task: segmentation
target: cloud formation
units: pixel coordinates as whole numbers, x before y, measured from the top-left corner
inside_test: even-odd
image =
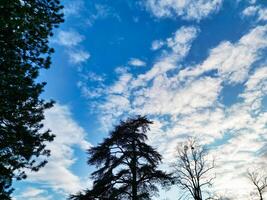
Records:
[[[71,50],[73,51],[69,51],[69,56],[70,62],[75,64],[79,64],[86,61],[90,58],[90,54],[86,51],[82,50]]]
[[[240,200],[246,198],[251,188],[244,176],[247,169],[255,166],[259,167],[267,163],[266,134],[267,113],[264,107],[264,99],[267,94],[267,66],[258,62],[263,58],[263,53],[267,48],[267,26],[257,26],[235,42],[224,41],[212,49],[205,60],[193,66],[180,66],[180,61],[186,57],[190,49],[192,43],[199,33],[198,29],[194,27],[181,27],[171,37],[161,41],[162,47],[166,48],[151,68],[147,72],[140,74],[133,74],[127,71],[120,73],[117,81],[102,92],[101,98],[105,99],[96,108],[101,111],[99,120],[104,124],[115,124],[117,120],[131,115],[140,114],[148,115],[154,122],[149,137],[150,143],[158,148],[163,155],[165,161],[169,163],[174,157],[175,153],[174,149],[178,142],[185,140],[189,136],[199,137],[202,143],[211,147],[211,152],[216,158],[217,166],[216,170],[217,178],[213,188],[219,193],[227,193]],[[225,106],[221,99],[224,95],[223,89],[231,86],[242,85],[243,89],[232,106]],[[238,190],[240,196],[235,196]]]
[[[34,188],[29,187],[31,188],[26,188],[25,191],[24,191],[16,197],[15,196],[15,200],[23,199],[32,200],[52,200],[53,198],[52,196],[47,193],[48,192],[42,189],[38,189]]]
[[[70,170],[70,168],[75,162],[74,151],[74,147],[78,148],[84,151],[88,149],[92,145],[85,139],[86,133],[74,120],[68,107],[62,105],[56,104],[53,108],[45,112],[46,119],[44,120],[45,128],[50,128],[55,136],[56,134],[55,140],[51,143],[47,144],[47,148],[51,150],[51,155],[48,159],[48,164],[37,172],[30,173],[27,181],[34,182],[45,185],[50,187],[54,190],[58,192],[64,192],[64,194],[68,194],[76,192],[83,188],[84,185],[81,179]]]
[[[73,1],[68,1],[64,7],[63,11],[64,13],[65,18],[67,18],[71,16],[76,16],[80,14],[80,12],[84,7],[84,1],[82,0],[77,0]]]
[[[66,51],[68,55],[70,63],[74,64],[78,64],[82,63],[86,61],[90,58],[90,53],[85,50],[81,50],[80,44],[85,40],[85,37],[79,33],[73,30],[66,31],[60,30],[57,34],[51,41],[56,44],[60,45],[66,48]]]
[[[80,43],[85,39],[84,36],[75,31],[66,31],[60,30],[57,35],[55,39],[53,39],[53,43],[54,42],[60,45],[67,47],[72,47],[76,46]]]
[[[131,58],[128,63],[129,65],[137,67],[141,67],[146,66],[146,63],[144,61],[137,58]]]
[[[223,0],[170,0],[144,0],[146,8],[155,16],[160,18],[165,17],[175,17],[173,18],[180,17],[186,20],[194,20],[199,21],[204,18],[208,17],[211,14],[217,12],[220,8],[222,4]]]
[[[103,4],[95,4],[94,6],[94,10],[90,12],[88,12],[88,16],[86,20],[86,24],[92,27],[97,20],[102,20],[108,18],[108,17],[111,18],[115,19],[119,21],[121,20],[119,15],[118,15],[116,11],[107,5]]]
[[[176,31],[173,35],[165,40],[165,44],[168,49],[155,63],[152,68],[145,73],[139,75],[135,77],[127,71],[122,71],[119,76],[118,81],[108,87],[104,85],[100,85],[99,87],[95,87],[95,92],[96,93],[92,92],[92,87],[88,90],[90,94],[98,94],[94,97],[105,96],[106,101],[103,102],[98,108],[101,112],[105,113],[101,119],[102,125],[108,124],[111,125],[110,121],[111,122],[115,122],[114,119],[115,119],[127,111],[127,112],[131,112],[132,108],[136,108],[136,112],[140,108],[141,111],[142,102],[146,102],[147,108],[142,111],[142,113],[148,113],[148,107],[153,107],[157,102],[153,102],[153,95],[156,95],[157,93],[153,93],[153,87],[145,89],[146,86],[150,83],[156,83],[158,79],[163,79],[166,75],[167,72],[175,69],[177,65],[176,64],[188,54],[191,45],[194,39],[197,35],[199,31],[198,28],[191,26],[188,27],[182,27]],[[156,92],[160,92],[159,88],[155,88]],[[166,92],[161,95],[162,99],[163,98]],[[134,99],[130,102],[130,96]],[[79,84],[85,86],[87,83]],[[87,90],[83,86],[83,91]],[[155,110],[157,110],[158,105],[156,105]],[[160,101],[159,99],[156,101]]]
[[[242,13],[244,15],[242,16],[249,17],[256,17],[257,21],[267,21],[267,8],[265,7],[264,7],[257,5],[252,5],[244,9]]]

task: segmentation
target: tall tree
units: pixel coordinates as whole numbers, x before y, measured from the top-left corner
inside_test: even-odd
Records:
[[[190,139],[182,145],[177,147],[177,154],[176,161],[172,165],[174,171],[175,181],[178,186],[183,190],[188,192],[185,198],[187,200],[189,195],[195,200],[203,200],[203,187],[207,186],[211,186],[212,180],[216,177],[210,176],[209,172],[214,168],[214,159],[210,163],[207,158],[207,150],[203,147],[197,143],[196,139]]]
[[[42,92],[45,85],[45,82],[38,83],[36,79],[41,68],[48,69],[51,63],[51,54],[54,50],[48,46],[49,35],[51,37],[53,28],[63,21],[63,16],[61,13],[62,6],[58,0],[1,0],[0,3],[0,99],[0,199],[10,199],[10,195],[12,191],[12,179],[26,179],[25,169],[36,171],[47,162],[43,158],[49,155],[49,151],[45,147],[45,142],[51,142],[54,137],[49,130],[43,130],[42,120],[44,119],[44,110],[49,108],[53,105],[53,101],[45,101],[39,97]]]
[[[92,148],[88,151],[89,155],[88,164],[96,166],[97,170],[91,174],[93,179],[94,179],[93,188],[77,195],[73,195],[70,199],[78,200],[87,199],[129,199],[134,200],[149,199],[158,192],[156,184],[159,183],[163,184],[168,182],[172,179],[170,175],[156,168],[161,162],[161,155],[152,147],[145,143],[147,139],[146,133],[149,129],[149,126],[152,122],[145,117],[138,116],[138,117],[129,119],[120,123],[110,134],[109,137],[104,139],[104,141],[97,146]]]
[[[248,179],[249,179],[254,186],[257,192],[259,199],[259,200],[263,200],[263,195],[265,191],[266,193],[267,185],[267,176],[265,176],[259,172],[255,171],[254,172],[248,171],[247,174]]]

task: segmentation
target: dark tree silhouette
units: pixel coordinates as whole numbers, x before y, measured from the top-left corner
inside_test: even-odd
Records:
[[[42,167],[46,162],[43,158],[49,155],[49,151],[45,147],[45,142],[49,142],[53,140],[53,136],[49,130],[43,130],[42,120],[44,119],[44,110],[49,108],[53,105],[53,101],[45,101],[39,97],[43,90],[45,83],[38,83],[36,80],[40,69],[49,67],[51,63],[51,54],[54,50],[48,46],[48,39],[52,34],[52,29],[64,20],[61,11],[62,7],[58,0],[1,0],[0,3],[0,99],[0,200],[10,199],[10,195],[12,191],[12,180],[16,179],[20,180],[26,178],[25,168],[35,171]]]
[[[144,143],[147,139],[146,133],[149,129],[149,126],[152,122],[145,117],[138,116],[138,117],[129,119],[120,123],[110,134],[110,136],[97,146],[92,148],[88,151],[90,158],[89,156],[88,164],[96,166],[97,170],[91,174],[94,181],[92,189],[80,194],[71,196],[70,199],[78,200],[87,199],[129,199],[134,200],[149,199],[158,192],[156,184],[160,183],[164,185],[170,182],[172,179],[170,175],[156,168],[161,162],[161,155],[152,147]]]
[[[267,176],[265,176],[259,172],[255,171],[253,172],[249,171],[248,170],[247,175],[248,178],[255,187],[257,191],[259,198],[259,200],[263,200],[263,193],[266,192],[267,184]]]
[[[214,160],[208,163],[207,154],[207,150],[203,147],[198,144],[195,139],[189,139],[186,143],[181,146],[177,147],[177,154],[176,161],[171,165],[174,170],[175,181],[178,186],[189,193],[183,198],[188,199],[190,195],[194,200],[203,200],[203,193],[202,189],[206,186],[211,186],[211,182],[215,177],[208,174],[210,170],[214,169]]]

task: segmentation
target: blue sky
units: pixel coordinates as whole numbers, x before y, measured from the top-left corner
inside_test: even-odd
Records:
[[[201,143],[211,147],[210,154],[216,158],[216,179],[212,190],[240,199],[248,199],[252,189],[244,175],[247,169],[262,170],[267,161],[267,150],[266,146],[267,134],[267,63],[266,55],[267,49],[267,2],[263,0],[147,0],[118,0],[114,1],[102,0],[64,0],[65,21],[50,40],[56,52],[53,56],[53,64],[49,70],[41,72],[40,80],[48,82],[43,98],[57,100],[55,107],[46,112],[45,126],[50,128],[57,137],[54,142],[48,145],[52,152],[49,163],[37,173],[29,173],[28,179],[15,184],[17,189],[13,196],[17,199],[39,200],[64,199],[69,194],[90,186],[89,174],[94,169],[86,164],[86,149],[102,140],[118,121],[137,114],[147,115],[154,123],[149,134],[149,143],[158,149],[163,156],[163,162],[168,163],[174,159],[176,145],[190,137],[198,137]],[[177,199],[179,191],[177,187],[167,192],[161,191],[158,199]]]

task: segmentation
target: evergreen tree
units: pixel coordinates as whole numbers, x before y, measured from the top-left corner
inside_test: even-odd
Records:
[[[156,168],[161,162],[161,155],[152,147],[145,143],[147,139],[146,133],[149,129],[149,126],[152,122],[145,117],[138,116],[138,117],[129,119],[116,127],[115,130],[110,133],[110,136],[97,146],[92,148],[88,151],[89,155],[88,164],[96,166],[97,170],[92,173],[92,178],[94,179],[93,188],[77,195],[73,195],[70,199],[79,200],[88,199],[129,199],[134,200],[149,199],[157,193],[158,189],[156,185],[158,183],[162,184],[167,183],[172,179],[170,175]]]
[[[49,130],[43,130],[42,120],[44,119],[44,110],[49,108],[53,105],[53,101],[46,101],[40,98],[41,94],[46,83],[38,83],[36,80],[40,69],[48,69],[51,63],[51,53],[53,53],[53,49],[49,47],[48,42],[49,36],[52,36],[52,29],[64,20],[61,11],[62,7],[58,0],[1,0],[0,3],[0,99],[0,200],[10,199],[10,195],[12,191],[12,179],[26,179],[25,169],[36,171],[46,163],[45,157],[49,155],[49,151],[45,147],[45,142],[51,142],[54,137]]]

